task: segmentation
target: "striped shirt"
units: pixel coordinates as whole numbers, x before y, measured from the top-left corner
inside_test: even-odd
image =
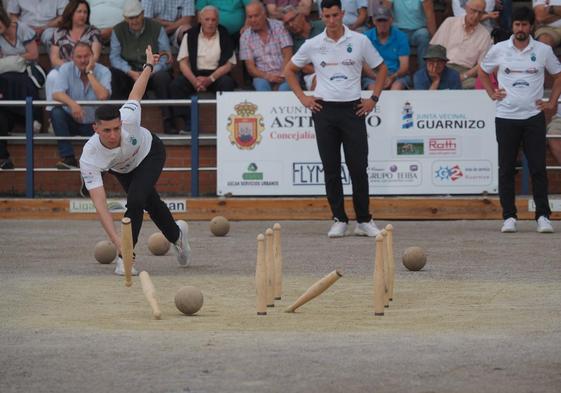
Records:
[[[195,0],[168,0],[162,1],[146,0],[142,0],[142,5],[144,9],[145,17],[154,18],[159,18],[166,21],[175,21],[185,16],[195,16]]]

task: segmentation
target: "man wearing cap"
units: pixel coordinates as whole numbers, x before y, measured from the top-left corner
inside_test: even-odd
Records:
[[[382,6],[377,8],[376,14],[372,18],[375,27],[365,32],[366,35],[383,58],[388,70],[388,75],[384,84],[384,89],[400,90],[407,88],[409,81],[409,59],[410,49],[407,36],[396,27],[392,25],[393,20],[391,12],[388,8]],[[363,86],[368,86],[369,89],[373,88],[372,84],[374,80],[367,78],[363,82]]]
[[[446,48],[440,45],[429,45],[426,53],[424,57],[425,62],[425,66],[417,71],[414,75],[413,80],[413,85],[415,90],[437,90],[456,89],[461,90],[462,86],[459,73],[455,70],[449,68],[446,64],[448,60],[446,53]]]
[[[499,194],[504,220],[501,232],[506,233],[516,232],[517,211],[515,203],[515,184],[516,162],[521,144],[530,170],[535,206],[535,218],[537,222],[537,233],[552,233],[553,228],[549,220],[551,212],[548,199],[548,183],[546,165],[546,131],[544,110],[552,110],[556,108],[561,91],[561,64],[550,46],[535,40],[530,36],[534,22],[534,13],[529,7],[521,7],[514,10],[512,17],[513,21],[512,29],[513,34],[509,40],[500,42],[491,47],[481,63],[478,74],[490,98],[496,101],[495,127],[498,146],[499,178]],[[548,102],[543,102],[545,70],[553,77],[554,81]],[[498,89],[492,86],[489,75],[497,71]]]
[[[474,89],[477,74],[478,64],[483,58],[492,44],[492,39],[487,29],[480,23],[485,11],[485,0],[469,0],[465,6],[466,16],[449,17],[443,22],[436,32],[430,43],[444,46],[447,50],[447,57],[449,58],[448,67],[452,68],[459,72],[462,82],[463,89]]]
[[[172,80],[170,72],[170,47],[169,40],[162,26],[155,20],[144,17],[144,10],[138,0],[126,0],[123,7],[123,15],[125,20],[116,25],[113,30],[110,43],[110,56],[112,79],[112,99],[126,99],[134,83],[139,77],[146,60],[145,55],[145,48],[150,45],[155,53],[160,53],[159,62],[154,65],[154,71],[150,77],[148,87],[154,90],[157,99],[170,99],[169,86]],[[164,132],[170,134],[178,134],[172,119],[171,107],[161,107],[162,117],[164,121]]]
[[[379,231],[369,211],[369,182],[367,174],[368,160],[368,141],[365,118],[375,107],[382,89],[387,71],[382,58],[364,34],[352,31],[343,24],[343,13],[340,0],[323,0],[321,4],[322,19],[326,27],[323,33],[306,41],[288,63],[284,71],[290,87],[303,105],[312,112],[318,148],[324,171],[326,192],[334,220],[327,237],[333,238],[346,236],[348,221],[344,206],[344,197],[341,176],[341,144],[345,153],[345,159],[352,182],[353,202],[357,223],[354,233],[360,236],[376,236]],[[312,63],[316,71],[317,85],[312,95],[306,95],[300,86],[297,76],[300,68]],[[361,73],[365,63],[368,68],[377,70],[379,77],[369,98],[361,99]]]

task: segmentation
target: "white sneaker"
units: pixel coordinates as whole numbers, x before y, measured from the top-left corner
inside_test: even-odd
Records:
[[[355,226],[354,234],[358,236],[364,236],[373,237],[377,236],[380,232],[373,219],[368,222],[361,223],[357,223],[356,228]]]
[[[180,234],[179,238],[173,246],[176,253],[177,259],[179,265],[185,267],[189,265],[190,261],[190,254],[191,248],[188,239],[188,224],[182,220],[178,220],[176,223],[180,230]]]
[[[335,238],[344,237],[346,233],[347,227],[348,224],[344,222],[339,221],[336,217],[333,224],[328,232],[328,237],[331,238]]]
[[[114,273],[114,274],[122,276],[125,276],[124,263],[121,257],[117,257],[116,262],[116,267]],[[139,275],[133,264],[131,271],[131,275],[135,276]]]
[[[549,219],[548,218],[544,216],[540,216],[537,221],[537,232],[542,233],[553,233],[554,231]]]
[[[517,232],[516,223],[516,219],[512,217],[510,217],[504,221],[501,231],[503,233],[513,233]]]

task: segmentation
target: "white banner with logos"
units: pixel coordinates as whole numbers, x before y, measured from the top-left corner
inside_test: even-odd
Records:
[[[484,91],[384,91],[376,108],[366,119],[369,145],[369,173],[370,195],[468,194],[498,193],[497,169],[498,165],[494,120],[495,107]],[[217,194],[241,195],[325,195],[323,171],[317,148],[311,114],[291,92],[232,92],[217,95]],[[341,174],[346,195],[352,192],[348,171],[343,162]],[[370,92],[364,92],[366,98]]]

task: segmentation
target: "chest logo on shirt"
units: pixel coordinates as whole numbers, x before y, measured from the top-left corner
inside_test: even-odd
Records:
[[[349,53],[353,53],[351,52],[353,51],[352,44],[348,44],[347,48],[347,52]]]
[[[337,66],[338,64],[337,62],[333,63],[329,63],[329,62],[322,61],[320,64],[321,67],[324,68],[328,66]]]
[[[133,136],[129,136],[129,142],[132,146],[136,146],[137,142],[138,143],[137,139]]]
[[[508,67],[507,66],[504,70],[505,74],[517,73],[528,74],[532,75],[538,73],[538,69],[534,67],[529,68],[524,70],[520,70],[512,69]]]
[[[332,81],[343,80],[347,80],[348,78],[347,76],[341,73],[337,73],[335,74],[329,78]]]
[[[342,61],[341,64],[347,66],[351,66],[355,64],[355,61],[351,59],[346,59]]]
[[[261,142],[262,137],[261,135],[265,129],[263,116],[257,113],[258,106],[246,100],[234,106],[236,113],[229,116],[227,128],[230,134],[229,139],[232,145],[236,145],[238,149],[245,150],[251,150],[258,144]]]
[[[526,88],[530,86],[530,85],[527,81],[520,79],[518,80],[516,80],[512,85],[513,87],[518,88]]]
[[[531,56],[530,58],[532,62],[535,62],[537,58],[535,53],[533,52],[532,51]]]

